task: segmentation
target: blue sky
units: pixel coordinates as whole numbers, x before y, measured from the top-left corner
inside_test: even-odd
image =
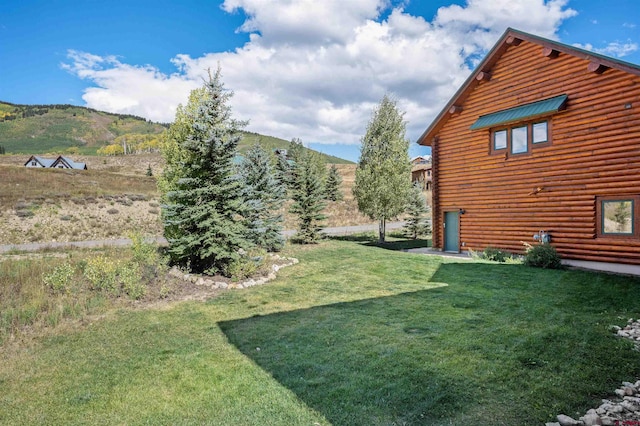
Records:
[[[360,141],[375,105],[386,92],[394,96],[405,115],[412,156],[428,152],[414,142],[469,74],[476,60],[482,57],[508,26],[640,64],[640,4],[635,0],[490,0],[439,1],[361,0],[285,0],[165,1],[26,0],[3,3],[0,12],[0,101],[34,104],[69,103],[114,112],[136,114],[156,121],[171,122],[177,105],[187,100],[189,91],[199,86],[206,69],[221,65],[226,87],[236,92],[232,102],[236,118],[250,120],[248,130],[288,139],[295,137],[321,151],[353,160],[358,158]]]

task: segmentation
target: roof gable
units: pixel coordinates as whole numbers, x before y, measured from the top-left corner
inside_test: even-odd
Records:
[[[48,168],[49,167],[56,161],[55,159],[51,159],[45,158],[38,156],[31,156],[25,163],[24,165],[27,166],[30,162],[35,161],[42,167]]]
[[[544,50],[543,54],[550,57],[556,57],[560,52],[589,61],[588,70],[600,74],[610,67],[640,76],[640,66],[554,41],[513,29],[508,28],[491,50],[458,90],[417,141],[420,145],[431,145],[433,139],[448,120],[451,114],[458,113],[460,107],[469,95],[481,81],[490,78],[492,69],[509,47],[518,45],[523,41],[540,45]]]

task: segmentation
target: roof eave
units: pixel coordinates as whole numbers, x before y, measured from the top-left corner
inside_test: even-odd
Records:
[[[489,72],[491,68],[500,57],[503,52],[509,46],[506,42],[508,37],[514,37],[521,40],[537,44],[545,47],[549,47],[560,52],[574,56],[585,60],[597,62],[609,68],[614,68],[640,76],[640,66],[615,59],[579,48],[554,41],[517,30],[508,27],[505,32],[485,57],[481,63],[476,67],[458,90],[430,125],[417,140],[418,144],[427,146],[431,146],[433,140],[446,121],[448,112],[453,106],[459,104],[461,99],[465,98],[468,94],[479,82],[476,78],[479,72],[484,71]]]
[[[466,91],[471,90],[475,82],[476,86],[479,82],[476,78],[477,74],[482,71],[490,71],[493,61],[497,61],[501,49],[506,49],[505,41],[515,30],[508,28],[485,57],[471,73],[469,76],[450,100],[432,123],[418,139],[417,143],[421,145],[430,146],[433,139],[437,134],[445,119],[449,110],[462,98]]]

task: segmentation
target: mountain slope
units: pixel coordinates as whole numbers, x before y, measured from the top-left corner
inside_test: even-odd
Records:
[[[125,134],[159,134],[165,129],[162,125],[146,121],[142,118],[129,115],[113,114],[82,107],[67,105],[18,105],[0,102],[0,144],[4,146],[7,153],[11,152],[35,154],[63,150],[73,146],[78,147],[82,153],[94,153],[97,148],[110,143],[118,136]]]
[[[7,153],[36,154],[59,153],[76,146],[81,154],[95,154],[98,148],[113,143],[118,136],[129,134],[160,134],[166,129],[166,125],[151,122],[133,115],[113,114],[84,107],[68,105],[21,105],[0,101],[0,144]],[[257,142],[266,149],[287,148],[290,142],[279,138],[243,131],[244,136],[239,145],[239,150],[242,154]],[[327,163],[350,164],[351,162],[337,157],[321,154]]]

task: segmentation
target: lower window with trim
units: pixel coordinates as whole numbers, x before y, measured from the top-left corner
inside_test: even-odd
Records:
[[[640,205],[640,195],[627,195],[623,196],[618,196],[596,197],[597,233],[598,237],[638,237],[640,228],[637,223],[640,217],[639,211]]]

